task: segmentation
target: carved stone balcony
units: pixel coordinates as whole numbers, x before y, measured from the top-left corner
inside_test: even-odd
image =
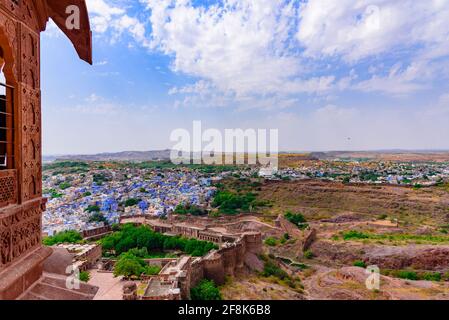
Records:
[[[6,207],[6,206],[17,203],[17,198],[18,194],[17,189],[17,170],[0,170],[0,208]]]

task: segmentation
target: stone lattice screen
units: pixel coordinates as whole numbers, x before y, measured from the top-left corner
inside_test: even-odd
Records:
[[[2,170],[0,173],[0,208],[17,202],[17,175],[16,170]]]

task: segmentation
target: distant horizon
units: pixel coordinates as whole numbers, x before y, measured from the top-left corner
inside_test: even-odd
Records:
[[[400,153],[404,152],[427,153],[440,153],[449,152],[449,149],[408,149],[394,148],[392,149],[383,149],[349,150],[301,150],[283,150],[279,151],[279,154],[297,154],[320,153],[355,153],[359,152],[364,153],[364,152],[383,153]],[[42,154],[42,157],[74,156],[85,156],[102,155],[109,154],[132,153],[159,152],[167,151],[171,151],[173,149],[167,148],[163,149],[136,150],[109,151],[107,152],[89,153],[74,153],[52,154]],[[248,153],[252,154],[255,152],[250,152]]]

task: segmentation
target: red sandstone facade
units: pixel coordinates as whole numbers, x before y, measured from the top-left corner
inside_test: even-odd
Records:
[[[81,59],[91,63],[91,34],[85,0],[0,0],[0,63],[4,64],[3,71],[6,80],[4,101],[0,115],[4,124],[1,138],[3,157],[0,168],[0,299],[15,299],[41,277],[44,261],[51,253],[51,249],[43,247],[41,243],[41,215],[45,207],[45,200],[42,196],[41,167],[41,102],[40,79],[40,32],[44,31],[49,18],[51,17],[72,42]],[[67,30],[65,22],[68,16],[65,8],[74,4],[80,11],[80,29]]]

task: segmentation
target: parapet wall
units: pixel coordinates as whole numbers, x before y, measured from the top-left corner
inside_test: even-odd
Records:
[[[213,252],[205,258],[203,260],[203,274],[206,279],[212,280],[219,285],[224,284],[225,280],[224,258],[223,255],[217,252]]]
[[[259,254],[262,249],[262,244],[261,235],[256,233],[244,234],[233,243],[228,244],[220,249],[212,251],[204,257],[192,259],[191,257],[185,264],[181,265],[181,259],[171,262],[174,269],[172,274],[173,278],[163,270],[159,275],[154,278],[161,282],[169,282],[179,289],[182,299],[190,299],[190,290],[198,284],[201,280],[206,279],[212,280],[218,285],[224,284],[227,276],[235,276],[244,271],[245,265],[245,259],[248,254]],[[151,297],[151,299],[168,299],[169,297],[165,296]],[[149,287],[153,284],[150,280]],[[142,299],[150,299],[148,296]],[[163,269],[168,269],[166,265]]]
[[[83,239],[90,240],[97,240],[103,237],[107,234],[112,232],[112,230],[110,226],[108,224],[107,226],[99,227],[94,229],[84,230],[82,233],[82,235]]]
[[[233,243],[229,243],[217,250],[202,258],[203,266],[203,273],[205,278],[213,280],[216,284],[220,285],[224,283],[226,276],[235,276],[244,271],[246,255],[251,254],[259,255],[262,251],[262,238],[260,233],[245,233]]]
[[[183,299],[190,299],[190,289],[198,284],[201,280],[206,279],[212,280],[218,285],[224,284],[227,276],[233,277],[241,273],[245,270],[245,262],[248,255],[259,255],[262,251],[262,235],[258,232],[245,232],[238,234],[222,234],[216,231],[209,233],[206,226],[201,232],[195,232],[198,224],[184,225],[180,228],[176,228],[173,224],[167,223],[164,228],[177,234],[188,237],[194,237],[203,240],[213,241],[220,244],[220,248],[212,251],[204,257],[191,259],[182,267],[179,263],[182,258],[178,260],[178,264],[173,266],[178,271],[183,271],[176,274],[172,280],[180,290]],[[151,224],[150,219],[122,219],[120,223],[148,224],[154,231],[158,231],[157,225]],[[164,276],[162,270],[160,275],[154,277],[164,281],[168,281]],[[162,296],[158,298],[167,298]],[[152,285],[150,280],[149,286]]]

